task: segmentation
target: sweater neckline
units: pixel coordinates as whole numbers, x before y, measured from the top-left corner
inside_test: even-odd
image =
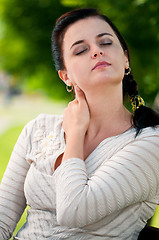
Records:
[[[96,151],[97,151],[100,146],[107,143],[108,142],[113,140],[113,139],[121,137],[130,132],[136,131],[135,130],[135,128],[133,127],[131,127],[129,128],[123,132],[119,134],[108,137],[102,140],[95,148],[87,157],[85,160],[85,161]],[[61,127],[61,132],[62,130],[61,135],[62,139],[63,151],[64,153],[66,145],[65,137],[65,133],[63,127]]]

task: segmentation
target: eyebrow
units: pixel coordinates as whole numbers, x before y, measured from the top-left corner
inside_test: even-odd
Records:
[[[106,35],[112,36],[113,38],[113,35],[109,33],[101,33],[97,35],[96,38],[98,38],[102,37]],[[72,45],[70,49],[74,46],[80,44],[84,42],[84,40],[79,40],[74,43]]]
[[[113,37],[113,35],[109,33],[101,33],[97,35],[96,38],[103,37],[101,36],[108,35]]]

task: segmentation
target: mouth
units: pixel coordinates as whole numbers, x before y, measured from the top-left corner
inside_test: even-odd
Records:
[[[99,69],[101,68],[110,66],[111,64],[105,61],[101,61],[101,62],[96,63],[92,70]]]

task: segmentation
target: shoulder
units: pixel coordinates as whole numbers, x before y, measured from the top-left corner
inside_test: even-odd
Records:
[[[23,129],[21,134],[19,137],[19,141],[24,143],[22,144],[24,144],[27,157],[29,163],[30,163],[30,159],[36,159],[38,154],[40,153],[41,154],[47,151],[50,151],[50,145],[52,150],[58,147],[60,143],[63,136],[63,130],[62,126],[63,116],[61,115],[41,114],[38,116],[34,119],[30,121],[26,125]]]
[[[133,141],[131,143],[134,145],[138,146],[142,148],[143,147],[144,149],[144,147],[150,150],[151,150],[151,148],[155,146],[156,147],[156,151],[159,151],[159,126],[155,126],[157,127],[147,127],[143,129],[142,130],[136,137],[134,137]]]
[[[145,139],[150,137],[151,139],[151,137],[154,138],[152,137],[159,138],[159,125],[155,126],[157,127],[147,127],[143,129],[142,130],[140,134],[136,137],[136,140],[144,138]]]
[[[159,146],[159,126],[155,126],[157,127],[147,127],[142,129],[140,133],[136,136],[136,130],[134,127],[119,135],[110,139],[111,147],[114,140],[114,146],[115,148],[117,144],[117,142],[121,149],[122,149],[125,147],[132,145],[137,145],[141,144],[141,145],[146,143],[147,142],[157,142]]]
[[[159,158],[159,126],[155,127],[149,127],[142,129],[141,133],[138,134],[133,140],[129,142],[124,149],[124,151],[129,152],[130,155],[130,152],[134,155],[142,156],[142,158],[151,159],[151,161],[154,157],[156,161],[156,158],[158,162]]]
[[[57,125],[62,123],[63,117],[63,115],[57,115],[49,114],[41,113],[41,114],[37,116],[38,117],[34,119],[34,122],[37,124],[35,125],[44,126],[52,127],[53,125]]]
[[[28,136],[32,138],[33,136],[41,134],[43,135],[45,132],[45,136],[46,134],[50,134],[50,132],[57,132],[55,133],[61,132],[63,117],[63,115],[59,115],[45,114],[43,113],[39,115],[34,119],[28,122],[24,128],[23,131],[25,131]]]
[[[159,126],[155,127],[148,127],[144,128],[136,137],[136,132],[135,128],[133,128],[126,132],[120,140],[120,143],[118,144],[122,145],[121,149],[122,153],[130,156],[132,154],[133,156],[136,155],[144,156],[146,158],[151,158],[152,155],[155,156],[153,155],[157,156],[158,161],[159,159]]]

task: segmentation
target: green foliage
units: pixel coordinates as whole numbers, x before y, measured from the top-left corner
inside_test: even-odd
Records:
[[[130,48],[131,58],[131,68],[138,83],[140,92],[148,103],[152,103],[158,91],[158,86],[159,70],[158,66],[159,58],[159,37],[158,33],[159,25],[159,0],[97,0],[50,0],[0,0],[0,8],[1,22],[0,41],[1,55],[0,57],[1,67],[17,77],[17,79],[30,89],[34,90],[37,88],[44,89],[50,96],[57,97],[69,97],[64,95],[65,90],[64,85],[60,81],[54,68],[51,53],[51,33],[56,20],[61,14],[74,8],[81,7],[96,7],[113,20],[125,37]]]
[[[51,50],[51,36],[53,27],[57,18],[63,13],[71,9],[61,5],[60,1],[56,0],[35,0],[31,1],[25,0],[1,0],[0,3],[1,23],[2,29],[0,35],[1,36],[0,41],[1,54],[0,59],[0,67],[16,77],[20,84],[27,86],[29,90],[41,89],[54,98],[63,98],[65,91],[64,84],[60,81],[54,68]],[[68,94],[64,97],[68,98]]]

